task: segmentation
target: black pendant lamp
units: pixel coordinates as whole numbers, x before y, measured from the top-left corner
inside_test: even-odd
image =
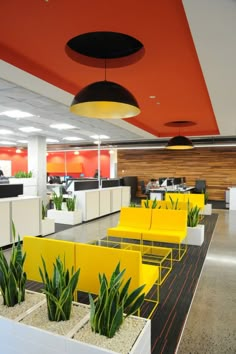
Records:
[[[142,48],[142,44],[134,38],[122,33],[110,32],[90,32],[78,36],[71,39],[67,44],[69,48],[76,52],[86,56],[98,59],[105,59],[105,80],[92,83],[81,90],[74,98],[70,107],[70,111],[74,114],[89,118],[118,119],[134,117],[140,113],[140,108],[134,96],[125,88],[117,83],[106,80],[106,59],[114,59],[127,56],[136,52]]]
[[[184,136],[179,135],[174,137],[169,140],[165,148],[171,150],[185,150],[192,149],[194,148],[193,144],[191,140]]]
[[[140,113],[140,109],[137,102],[135,98],[127,89],[120,85],[114,82],[104,80],[92,83],[81,90],[74,98],[71,105],[70,110],[73,113],[82,116],[91,118],[114,119],[128,118],[136,116]]]

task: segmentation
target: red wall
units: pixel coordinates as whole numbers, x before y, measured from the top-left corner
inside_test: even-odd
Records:
[[[19,170],[23,171],[28,172],[28,164],[27,151],[23,149],[21,153],[16,153],[16,148],[0,148],[0,160],[11,160],[12,162],[12,176],[14,176],[16,172],[21,171]]]
[[[81,172],[86,177],[93,177],[95,171],[98,167],[98,154],[96,150],[91,151],[80,151],[78,156],[73,153],[75,152],[66,152],[66,162],[65,159],[65,152],[49,152],[47,158],[47,162],[54,171],[51,170],[50,175],[64,175],[64,170],[56,171],[57,166],[67,166],[67,175],[75,177],[79,177]],[[101,163],[101,173],[102,177],[110,177],[110,156],[109,151],[101,151],[100,159]],[[70,166],[73,166],[73,171],[70,170]],[[77,166],[77,172],[75,170]]]
[[[90,151],[80,151],[79,155],[75,155],[74,152],[66,152],[66,156],[67,174],[74,177],[79,177],[81,172],[87,177],[93,177],[95,171],[98,167],[98,154],[96,150]],[[0,148],[0,160],[12,160],[12,176],[19,170],[24,171],[28,171],[28,165],[27,150],[22,150],[22,153],[16,153],[16,148]],[[65,165],[65,152],[49,152],[47,158],[47,163],[52,164],[54,171],[49,173],[51,175],[58,175],[60,176],[65,175],[64,169]],[[105,151],[101,151],[101,173],[102,177],[110,177],[110,156],[109,151],[103,150]],[[60,166],[60,171],[56,171],[56,165]],[[70,168],[73,168],[73,172],[70,171]]]

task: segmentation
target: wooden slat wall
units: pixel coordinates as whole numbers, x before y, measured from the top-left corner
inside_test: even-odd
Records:
[[[209,199],[214,200],[224,200],[227,187],[236,185],[236,148],[197,148],[192,150],[184,151],[156,150],[118,150],[118,176],[138,176],[139,181],[144,180],[146,184],[150,178],[169,177],[175,176],[178,177],[186,177],[187,186],[195,186],[195,179],[202,179],[206,180]],[[141,194],[139,189],[138,195]]]

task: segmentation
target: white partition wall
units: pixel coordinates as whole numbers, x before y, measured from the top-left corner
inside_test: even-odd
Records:
[[[130,205],[131,197],[131,187],[129,186],[124,186],[119,188],[121,188],[121,207],[128,207]]]
[[[41,197],[22,197],[18,197],[10,198],[0,198],[0,247],[8,245],[13,242],[13,236],[12,232],[11,223],[13,221],[15,226],[16,232],[16,236],[20,235],[21,239],[22,239],[24,235],[37,236],[41,234]]]
[[[7,245],[11,243],[11,225],[10,220],[11,222],[10,213],[10,202],[8,201],[4,201],[0,203],[0,247]]]
[[[26,198],[22,198],[16,199],[12,202],[12,219],[15,225],[16,233],[20,235],[21,239],[26,235],[37,236],[41,234],[41,199],[38,197],[30,197]]]
[[[104,189],[100,189],[99,192],[99,206],[100,210],[99,211],[99,216],[101,216],[105,215],[110,214],[111,210],[111,190],[110,188],[106,188]]]
[[[96,190],[91,190],[75,191],[74,194],[76,196],[77,202],[77,209],[81,209],[82,211],[82,221],[86,221],[100,217],[99,216],[99,191],[98,189]]]
[[[116,187],[112,188],[111,189],[111,213],[114,212],[119,211],[121,208],[121,189],[120,187],[114,188]]]

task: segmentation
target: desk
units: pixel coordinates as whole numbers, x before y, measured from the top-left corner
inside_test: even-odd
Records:
[[[108,239],[102,239],[100,240],[96,240],[88,242],[90,244],[106,247],[125,249],[129,250],[140,251],[142,255],[142,259],[143,263],[150,264],[157,264],[159,267],[160,275],[159,273],[158,284],[160,285],[163,283],[172,269],[173,260],[172,257],[172,249],[164,247],[157,246],[153,246],[152,244],[145,245],[137,243],[121,242]]]
[[[195,188],[193,187],[179,188],[175,188],[171,186],[169,187],[163,187],[150,189],[150,200],[155,200],[153,199],[160,200],[164,200],[165,198],[165,194],[166,192],[181,193],[189,193]]]

